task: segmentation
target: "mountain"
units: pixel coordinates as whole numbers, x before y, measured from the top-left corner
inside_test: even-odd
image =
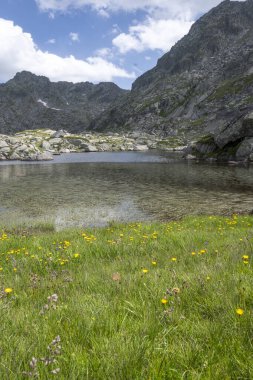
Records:
[[[95,85],[87,82],[75,84],[65,82],[51,83],[46,77],[39,77],[27,72],[20,73],[7,83],[0,85],[0,132],[11,133],[19,130],[40,128],[65,129],[71,132],[83,131],[88,129],[98,131],[134,131],[138,133],[143,131],[161,136],[172,136],[186,143],[195,140],[202,139],[205,143],[210,142],[220,149],[231,143],[240,143],[244,137],[253,137],[253,116],[247,117],[253,110],[253,0],[241,1],[232,1],[226,0],[196,21],[188,34],[184,37],[167,53],[159,59],[155,67],[138,78],[133,84],[131,91],[122,90],[113,83],[102,83]],[[246,116],[248,121],[244,122]]]
[[[88,82],[75,84],[67,82],[50,82],[48,78],[41,76],[37,76],[29,72],[24,71],[15,75],[15,77],[6,83],[0,85],[0,132],[9,134],[27,129],[49,128],[54,129],[65,129],[72,132],[82,131],[88,128],[92,120],[97,117],[111,105],[115,100],[120,98],[125,95],[128,91],[121,89],[113,83],[100,83],[96,85]]]
[[[114,129],[140,130],[167,135],[174,135],[189,139],[211,133],[220,137],[220,145],[225,144],[227,139],[222,139],[222,134],[226,137],[242,125],[242,120],[253,108],[253,0],[248,0],[244,2],[226,0],[199,19],[192,27],[189,33],[176,44],[171,50],[158,60],[156,67],[139,77],[133,84],[131,92],[115,104],[92,123],[93,128],[100,130],[105,128]]]

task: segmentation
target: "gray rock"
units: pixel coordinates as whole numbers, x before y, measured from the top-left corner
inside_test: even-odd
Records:
[[[237,160],[241,160],[250,159],[250,155],[253,154],[253,138],[247,138],[242,142],[237,150],[236,154],[236,158]]]
[[[79,148],[83,147],[83,143],[86,146],[87,145],[86,142],[85,143],[83,139],[78,139],[70,138],[66,140],[68,141],[68,142],[73,145]]]
[[[10,146],[7,145],[6,147],[0,148],[0,153],[3,154],[1,153],[5,154],[8,154],[11,150]]]
[[[9,143],[13,145],[18,144],[20,143],[20,139],[19,139],[15,137],[10,137],[12,136],[8,137],[8,139]]]
[[[199,153],[204,154],[208,154],[214,152],[217,148],[216,144],[211,142],[209,143],[203,143],[199,142],[195,144],[195,148]]]
[[[36,160],[38,161],[53,160],[53,156],[50,152],[44,151],[46,152],[38,153],[36,156]]]
[[[189,154],[188,153],[185,157],[185,159],[190,160],[195,160],[196,158],[196,156]]]
[[[67,132],[63,130],[58,130],[60,131],[57,131],[50,136],[53,138],[61,138],[65,136]]]
[[[133,150],[136,151],[147,151],[149,149],[147,145],[134,145]]]
[[[9,146],[7,142],[3,140],[0,140],[0,149],[5,148]]]
[[[43,141],[41,147],[42,145],[42,148],[46,150],[50,150],[51,146],[52,145],[48,142],[50,141]]]
[[[81,149],[85,152],[97,152],[98,150],[96,146],[88,144],[82,144]]]
[[[14,152],[9,156],[10,161],[11,160],[20,160],[21,158],[21,157],[18,153]]]
[[[61,138],[50,138],[49,142],[51,146],[52,145],[59,145],[63,143],[63,139]]]

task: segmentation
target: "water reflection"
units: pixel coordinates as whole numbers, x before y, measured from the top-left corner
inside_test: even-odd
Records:
[[[155,153],[112,153],[108,154],[94,153],[90,154],[78,155],[70,155],[58,157],[54,163],[0,165],[0,219],[1,225],[15,224],[24,222],[28,223],[36,221],[52,221],[59,228],[84,225],[104,225],[113,220],[120,221],[145,220],[163,220],[188,214],[212,214],[217,213],[222,214],[235,211],[245,211],[253,209],[253,167],[234,167],[191,163],[176,159],[174,155]]]

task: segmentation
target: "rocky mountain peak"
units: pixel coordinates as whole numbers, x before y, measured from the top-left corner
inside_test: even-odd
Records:
[[[4,84],[0,85],[0,132],[9,134],[27,129],[49,128],[56,129],[64,129],[76,132],[87,129],[94,118],[98,117],[100,113],[105,111],[115,100],[124,96],[127,91],[121,89],[113,83],[105,83],[93,84],[89,82],[76,83],[66,82],[52,82],[47,78],[43,76],[38,76],[27,71],[23,71],[16,74],[15,77]]]
[[[212,9],[195,22],[187,35],[174,45],[171,50],[159,59],[155,68],[145,73],[136,80],[133,84],[132,89],[135,90],[139,88],[147,86],[158,77],[163,77],[168,75],[179,74],[183,72],[188,72],[201,69],[200,65],[205,64],[212,65],[212,61],[215,60],[215,56],[230,46],[233,47],[236,41],[245,39],[245,41],[250,40],[249,33],[252,37],[253,17],[253,0],[248,0],[244,2],[240,1],[233,1],[225,0],[216,7]]]

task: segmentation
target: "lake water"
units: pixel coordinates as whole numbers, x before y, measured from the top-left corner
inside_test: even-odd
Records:
[[[150,152],[85,153],[77,154],[67,154],[55,157],[54,161],[33,163],[29,162],[0,162],[0,226],[6,226],[16,224],[50,221],[54,223],[57,229],[75,226],[101,226],[113,221],[127,222],[131,221],[168,220],[190,214],[225,214],[241,211],[248,211],[253,209],[253,166],[235,166],[189,162],[182,160],[178,154],[172,153],[148,151]]]

